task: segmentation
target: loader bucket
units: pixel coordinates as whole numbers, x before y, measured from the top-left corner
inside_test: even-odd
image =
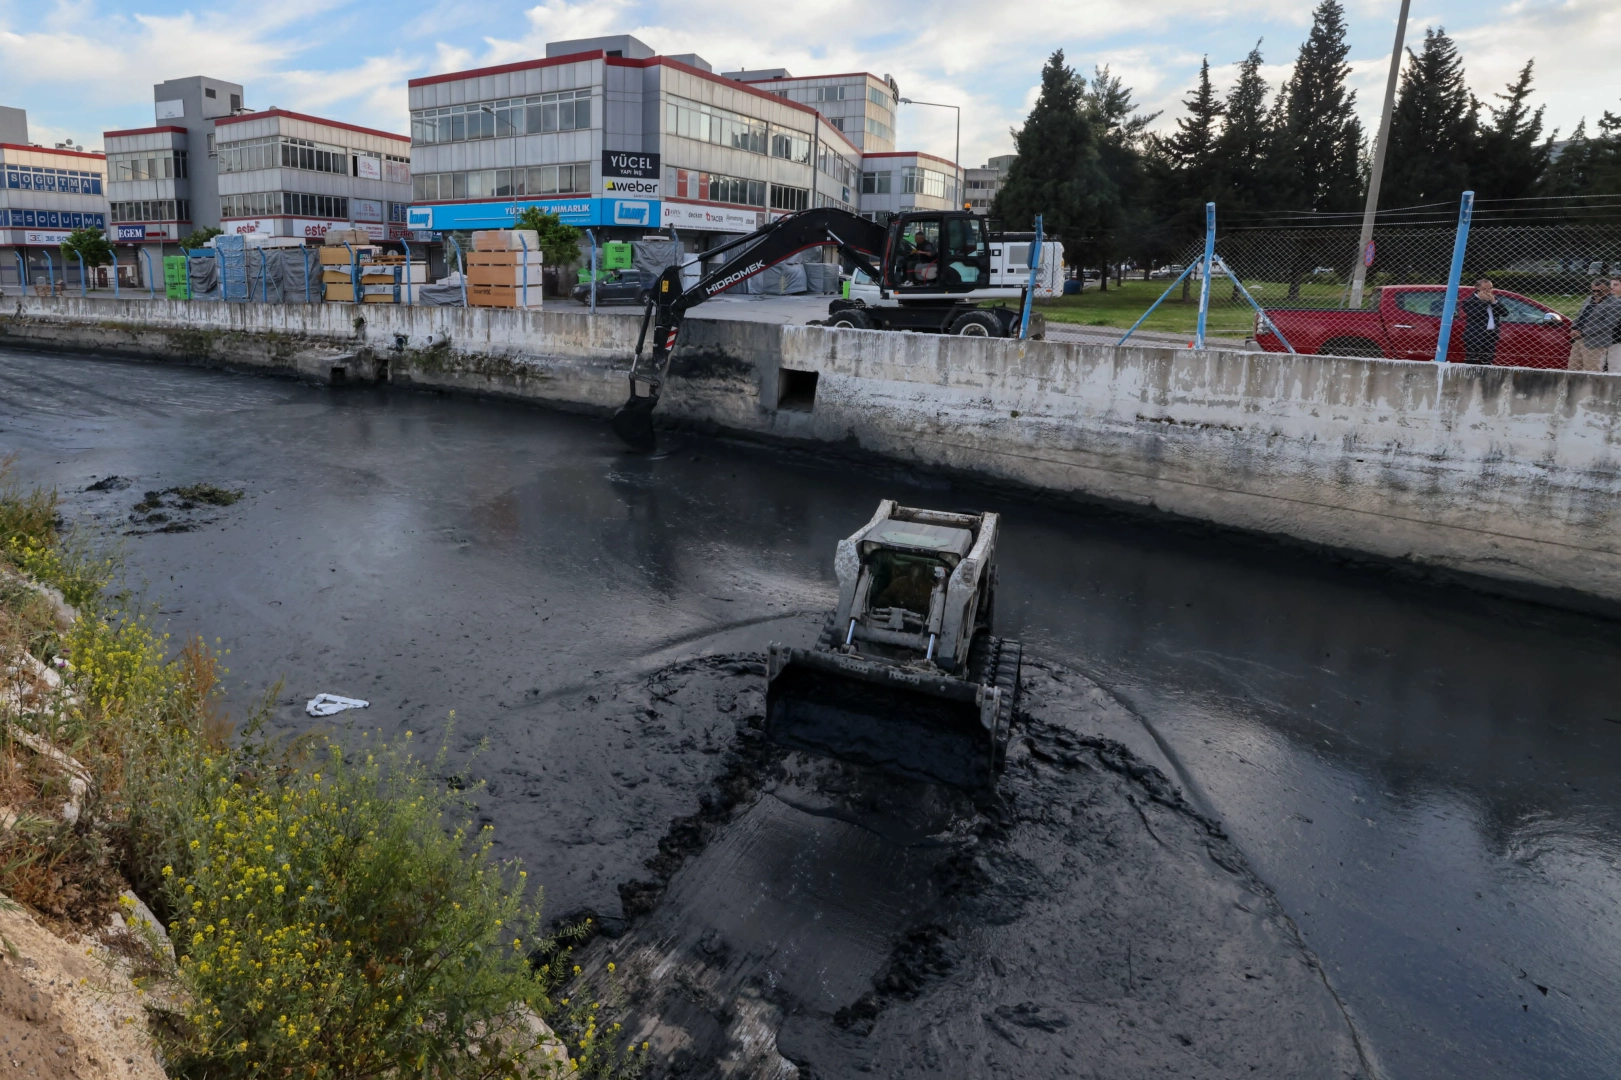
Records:
[[[652,418],[653,410],[659,400],[657,395],[638,396],[633,392],[624,404],[611,417],[611,428],[630,448],[639,452],[649,452],[654,449],[656,440]]]
[[[766,705],[766,733],[774,742],[914,777],[931,779],[968,789],[994,785],[1000,733],[995,730],[1001,691],[944,677],[923,675],[862,657],[770,645]]]

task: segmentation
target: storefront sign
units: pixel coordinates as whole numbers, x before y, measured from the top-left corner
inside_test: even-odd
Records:
[[[147,234],[147,225],[138,225],[118,224],[116,228],[116,241],[120,242],[145,240]]]
[[[741,233],[751,232],[764,225],[766,216],[764,211],[752,211],[693,203],[664,201],[662,205],[661,227],[673,226],[679,229]]]
[[[373,200],[357,199],[351,199],[348,205],[353,216],[357,221],[380,222],[384,220],[384,207],[382,202]]]
[[[524,208],[531,206],[559,216],[563,223],[576,226],[623,226],[641,228],[657,227],[660,202],[653,199],[622,199],[581,195],[577,197],[552,200],[527,200],[520,202],[465,203],[410,207],[406,222],[411,229],[436,231],[511,228],[514,220]]]
[[[46,246],[59,245],[69,239],[70,233],[61,231],[43,231],[29,230],[24,233],[23,245],[32,246]]]
[[[605,190],[611,197],[655,199],[660,196],[660,156],[655,153],[646,153],[604,150],[602,156],[601,168]]]
[[[156,119],[160,121],[170,119],[184,118],[184,99],[175,100],[161,101],[156,102]]]
[[[389,237],[387,225],[379,223],[351,223],[344,221],[292,218],[268,217],[266,218],[222,220],[221,229],[228,234],[243,235],[286,236],[308,240],[321,240],[331,229],[363,228],[372,240],[383,240]]]
[[[356,176],[363,179],[382,180],[382,162],[379,158],[362,155],[357,155],[356,160]]]

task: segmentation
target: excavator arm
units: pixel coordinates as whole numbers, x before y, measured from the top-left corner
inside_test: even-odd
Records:
[[[666,268],[655,284],[644,315],[630,375],[630,396],[612,417],[613,430],[632,448],[645,451],[654,448],[652,415],[668,373],[670,359],[687,311],[717,294],[812,247],[833,246],[875,282],[883,279],[874,261],[881,258],[887,234],[884,227],[838,208],[817,208],[797,212],[770,223],[755,232],[704,253],[707,259],[740,249],[740,253],[685,290],[679,265]],[[651,350],[644,356],[650,323],[652,328]]]

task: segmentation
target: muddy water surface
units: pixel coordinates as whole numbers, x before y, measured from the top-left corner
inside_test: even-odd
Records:
[[[708,1073],[747,1036],[814,1074],[1133,1075],[1164,1067],[1210,1075],[1375,1073],[1391,1076],[1608,1076],[1621,1051],[1621,717],[1615,625],[1330,565],[1309,556],[996,497],[908,475],[820,465],[756,448],[676,438],[654,459],[626,457],[597,421],[500,405],[368,390],[338,392],[215,373],[0,351],[0,449],[17,452],[25,475],[62,488],[69,514],[123,533],[142,494],[203,481],[248,492],[240,504],[199,515],[189,531],[128,536],[127,562],[176,631],[227,641],[239,709],[279,679],[278,723],[303,728],[302,701],[323,690],[372,700],[358,723],[433,733],[455,709],[458,754],[486,739],[487,813],[506,853],[526,858],[554,910],[631,915],[612,945],[681,975],[645,1002],[670,1054]],[[759,680],[748,664],[769,639],[809,641],[833,598],[832,548],[886,495],[921,505],[1005,512],[999,616],[1036,659],[1031,704],[998,806],[888,787],[811,761],[746,761]],[[1161,940],[1175,978],[1140,979],[1142,940]],[[1164,789],[1127,760],[1157,765],[1172,781]],[[112,474],[132,484],[84,490]]]

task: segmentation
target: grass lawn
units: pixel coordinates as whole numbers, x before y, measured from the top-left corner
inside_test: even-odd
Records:
[[[1111,284],[1107,292],[1096,289],[1096,282],[1089,281],[1084,294],[1036,300],[1033,307],[1043,312],[1049,321],[1128,329],[1167,288],[1169,280],[1129,280],[1119,287]],[[1224,280],[1215,280],[1207,330],[1213,336],[1244,337],[1254,330],[1254,309]],[[1244,283],[1262,306],[1338,308],[1344,295],[1344,286],[1333,283],[1303,282],[1298,298],[1288,299],[1286,283]],[[1191,281],[1185,302],[1180,287],[1165,300],[1142,325],[1143,330],[1193,334],[1197,324],[1199,283]],[[1580,295],[1537,295],[1529,298],[1567,315],[1574,315],[1584,297]],[[1370,289],[1367,302],[1371,305],[1376,294]]]

